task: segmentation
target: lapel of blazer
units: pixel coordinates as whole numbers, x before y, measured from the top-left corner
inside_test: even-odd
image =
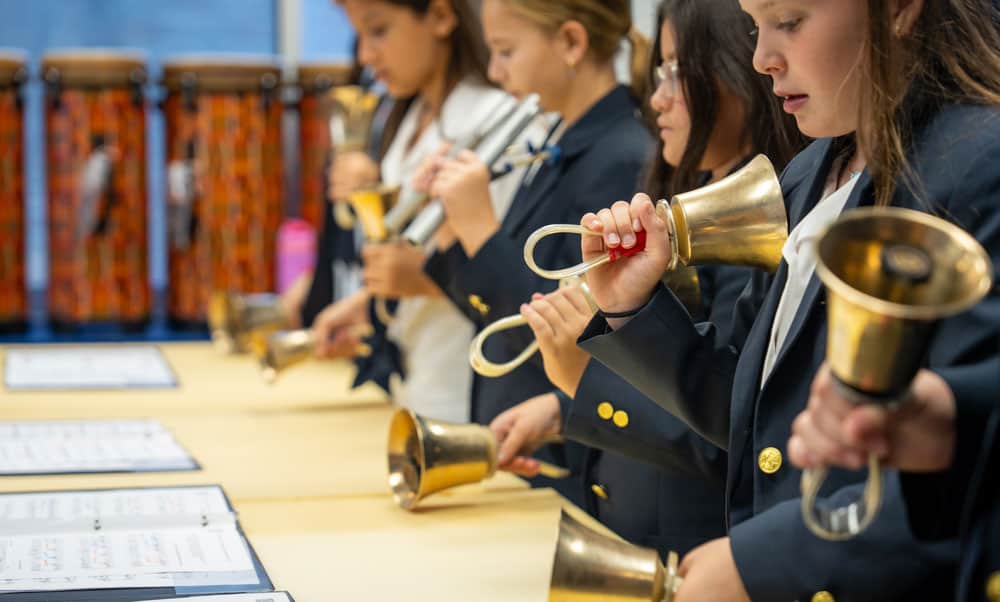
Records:
[[[518,232],[530,218],[540,217],[539,205],[548,200],[555,194],[554,190],[561,181],[565,160],[553,166],[543,166],[538,172],[529,186],[520,189],[503,224],[503,230],[512,234]]]

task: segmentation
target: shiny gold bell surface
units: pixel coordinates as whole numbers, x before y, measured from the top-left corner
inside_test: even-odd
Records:
[[[490,428],[475,424],[459,424],[425,418],[407,409],[399,409],[391,418],[388,439],[388,482],[397,503],[404,509],[411,510],[423,499],[434,493],[464,485],[477,483],[494,475],[498,468],[498,442]],[[561,479],[570,475],[567,469],[540,462],[540,473],[550,478]],[[560,442],[562,437],[548,437],[541,444]]]
[[[748,266],[775,272],[782,258],[782,249],[788,237],[788,222],[780,183],[772,164],[766,156],[759,155],[738,171],[713,184],[657,202],[656,211],[667,225],[672,251],[668,272],[684,266],[697,266],[714,264]],[[524,249],[524,260],[531,270],[544,278],[556,280],[584,274],[589,270],[617,259],[618,248],[604,256],[565,269],[549,270],[538,266],[534,256],[535,247],[544,238],[556,234],[601,235],[579,225],[558,224],[543,227],[529,236]],[[632,254],[641,250],[638,246],[626,252]]]
[[[379,96],[359,86],[336,86],[329,91],[326,98],[329,120],[330,136],[335,152],[363,151],[367,148],[374,118],[379,102]]]
[[[908,209],[875,207],[848,211],[822,234],[817,245],[817,274],[827,289],[827,359],[836,383],[844,395],[858,403],[892,404],[905,401],[910,384],[923,364],[936,321],[969,309],[986,296],[992,286],[993,267],[987,253],[970,234],[943,219]],[[865,530],[877,516],[884,492],[880,458],[874,454],[868,455],[868,476],[861,498],[835,508],[819,501],[819,493],[828,471],[826,466],[804,470],[801,481],[801,507],[805,525],[818,537],[831,541],[849,540]]]
[[[316,342],[314,333],[310,330],[301,329],[288,331],[279,331],[271,333],[257,333],[251,337],[251,353],[258,361],[262,375],[266,382],[273,383],[281,372],[292,366],[305,361],[313,357]]]
[[[258,331],[250,336],[249,350],[258,362],[262,376],[267,383],[273,384],[282,373],[289,368],[314,358],[317,341],[315,333],[310,329],[298,329],[296,330]],[[375,330],[370,324],[360,324],[349,327],[358,338],[371,337]],[[361,342],[355,354],[360,357],[371,355],[372,350],[368,344]]]
[[[389,234],[385,224],[385,215],[395,204],[399,200],[400,186],[380,186],[375,188],[358,190],[347,196],[351,206],[360,223],[366,239],[371,242],[381,242],[386,240]]]
[[[413,509],[424,498],[434,493],[461,485],[476,483],[494,475],[497,469],[497,444],[495,436],[487,427],[474,424],[461,425],[424,418],[407,409],[400,409],[394,415],[390,424],[388,443],[389,483],[397,503],[404,509]]]
[[[967,310],[980,301],[992,287],[992,265],[986,252],[972,236],[957,226],[925,213],[899,208],[864,208],[848,212],[821,236],[817,248],[817,274],[827,288],[828,326],[827,358],[833,373],[840,382],[870,397],[900,400],[924,360],[924,352],[935,321]]]
[[[550,585],[549,602],[671,602],[682,580],[677,574],[678,556],[673,552],[669,553],[667,567],[661,563],[657,552],[593,531],[563,511],[557,542]]]
[[[210,297],[207,315],[213,341],[220,350],[226,353],[243,353],[249,351],[250,337],[254,331],[272,331],[283,327],[287,320],[279,295],[266,293],[260,294],[241,294],[215,290]]]

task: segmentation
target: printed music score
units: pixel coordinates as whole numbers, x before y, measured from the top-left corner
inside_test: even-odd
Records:
[[[44,346],[25,348],[8,348],[5,353],[4,379],[6,388],[10,390],[69,390],[98,389],[173,388],[177,386],[177,379],[159,348],[152,345],[95,346]]]

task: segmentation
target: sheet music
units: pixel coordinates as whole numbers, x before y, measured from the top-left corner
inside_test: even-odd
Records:
[[[158,420],[91,420],[87,421],[0,421],[0,475],[56,474],[63,473],[125,472],[180,470],[194,470],[198,465]]]
[[[222,489],[217,486],[201,486],[197,487],[149,488],[89,491],[78,491],[4,494],[0,495],[0,533],[9,533],[10,522],[23,524],[30,521],[37,521],[46,523],[84,521],[89,524],[94,520],[161,518],[173,520],[177,517],[198,517],[229,514],[231,510]]]
[[[0,583],[0,591],[34,591],[214,585],[220,584],[255,584],[259,582],[250,552],[221,489],[217,487],[196,487],[84,492],[61,492],[0,495]]]
[[[268,592],[266,593],[228,594],[191,597],[187,598],[183,598],[183,602],[291,602],[290,596],[285,592]],[[161,599],[159,600],[153,600],[147,602],[174,602],[175,599]]]
[[[159,349],[151,345],[115,345],[111,346],[46,346],[7,349],[5,356],[5,383],[7,388],[13,390],[106,389],[137,388],[171,388],[177,385],[172,371]]]

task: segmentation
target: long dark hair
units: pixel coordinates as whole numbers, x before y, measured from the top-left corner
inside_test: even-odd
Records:
[[[900,182],[926,203],[918,175],[912,172],[906,158],[915,129],[946,104],[1000,105],[1000,33],[998,29],[998,9],[992,0],[937,0],[924,2],[921,15],[909,35],[895,31],[888,5],[882,0],[869,0],[869,28],[861,68],[863,85],[859,105],[859,124],[856,141],[866,159],[875,187],[877,205],[889,205]],[[848,145],[854,143],[854,137],[848,137]]]
[[[450,56],[448,72],[448,82],[451,87],[463,79],[472,76],[484,85],[492,85],[488,78],[489,52],[480,25],[478,13],[470,0],[449,0],[456,16],[457,24],[450,38]],[[415,97],[397,99],[387,119],[380,151],[380,158],[387,151],[402,121],[413,102]],[[390,4],[407,8],[421,16],[425,15],[430,8],[431,0],[380,0]]]
[[[699,166],[717,122],[720,109],[719,85],[725,86],[741,100],[746,110],[746,122],[742,140],[750,145],[752,154],[764,153],[780,171],[802,147],[804,142],[793,117],[783,112],[779,99],[773,94],[770,78],[756,72],[753,66],[755,42],[751,34],[753,22],[741,9],[737,0],[663,0],[658,7],[657,29],[653,48],[654,56],[658,57],[663,23],[668,20],[674,28],[681,86],[691,118],[690,135],[680,163],[675,169],[662,159],[663,145],[661,141],[647,174],[647,189],[653,198],[664,198],[696,188],[702,176]],[[649,75],[652,81],[652,71],[662,61],[653,60]]]

